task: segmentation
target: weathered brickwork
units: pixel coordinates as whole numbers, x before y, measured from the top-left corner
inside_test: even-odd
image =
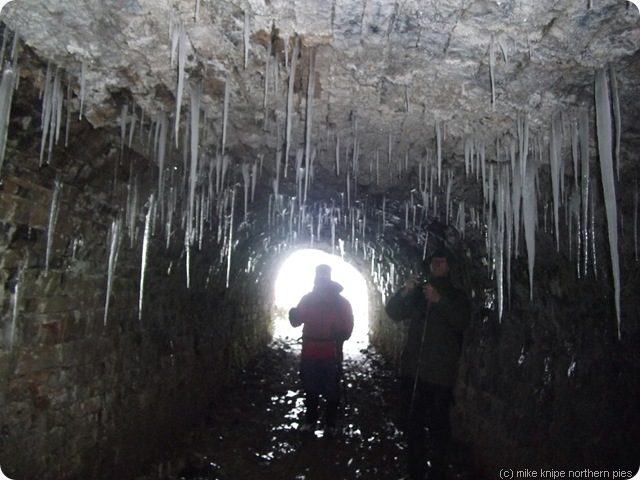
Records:
[[[136,238],[123,235],[115,270],[108,316],[104,319],[110,244],[108,240],[110,226],[126,204],[128,176],[136,175],[140,197],[158,182],[151,169],[145,169],[145,160],[130,150],[120,159],[119,145],[107,132],[76,125],[76,135],[68,149],[56,148],[50,164],[39,166],[37,132],[19,127],[19,118],[12,119],[11,138],[19,139],[10,144],[1,176],[0,201],[0,344],[0,453],[3,472],[15,479],[125,478],[148,467],[163,447],[172,442],[172,434],[191,425],[214,400],[218,391],[269,340],[271,288],[256,287],[257,273],[243,269],[245,261],[233,265],[234,284],[225,288],[225,262],[219,259],[220,246],[206,241],[201,251],[194,247],[190,259],[190,286],[187,290],[182,234],[178,232],[167,249],[160,227],[150,240],[141,319],[138,313],[142,242],[144,227],[144,199],[136,223]],[[51,242],[48,267],[46,257],[51,202],[55,180],[61,185],[57,220]]]

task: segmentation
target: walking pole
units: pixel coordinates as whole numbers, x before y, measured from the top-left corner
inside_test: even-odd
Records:
[[[426,329],[430,311],[431,301],[427,305],[427,309],[425,314],[423,331],[421,341],[416,371],[414,378],[414,382],[409,411],[409,416],[411,415],[413,408],[415,399],[418,380],[419,372],[420,368],[423,349],[426,333]]]

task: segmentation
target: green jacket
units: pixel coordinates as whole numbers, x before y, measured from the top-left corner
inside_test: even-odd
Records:
[[[463,292],[453,286],[449,278],[432,279],[430,283],[437,289],[441,296],[441,300],[428,306],[420,286],[408,294],[404,294],[404,289],[399,290],[389,300],[386,306],[387,316],[396,321],[410,319],[406,343],[401,356],[400,375],[413,378],[417,375],[422,382],[454,387],[457,376],[462,343],[462,336],[470,320],[471,310],[469,300]]]

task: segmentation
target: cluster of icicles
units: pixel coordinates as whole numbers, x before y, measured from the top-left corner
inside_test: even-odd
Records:
[[[158,170],[158,184],[141,209],[136,176],[130,179],[124,215],[113,220],[109,233],[109,251],[104,321],[106,325],[119,249],[125,234],[129,236],[131,249],[139,239],[138,218],[144,213],[139,296],[139,318],[142,314],[145,275],[150,238],[161,228],[168,246],[178,227],[184,231],[184,256],[186,263],[186,284],[190,286],[189,264],[191,248],[201,248],[207,229],[216,229],[221,261],[226,263],[226,280],[229,285],[235,231],[249,223],[249,208],[264,161],[263,156],[241,167],[244,202],[244,221],[234,226],[237,181],[228,179],[229,157],[225,153],[230,91],[229,77],[225,81],[222,134],[214,160],[209,161],[203,152],[201,94],[200,86],[184,79],[188,40],[185,25],[177,22],[171,25],[171,66],[177,68],[176,105],[173,130],[166,113],[148,117],[134,106],[124,105],[121,114],[121,150],[132,144],[137,124],[139,141],[152,150]],[[487,241],[492,260],[490,269],[497,283],[499,314],[502,318],[506,284],[510,291],[510,259],[518,253],[519,233],[523,229],[529,265],[530,291],[533,296],[535,233],[538,226],[537,176],[544,149],[541,138],[530,137],[528,117],[524,115],[518,119],[517,136],[501,147],[496,141],[496,161],[485,161],[485,143],[467,138],[464,142],[466,176],[481,180],[484,203],[481,213],[459,201],[456,209],[453,196],[454,174],[442,167],[442,142],[447,126],[438,121],[435,125],[436,149],[418,162],[418,184],[405,203],[405,229],[416,229],[427,215],[444,218],[464,236],[467,227],[487,228]],[[311,137],[313,114],[315,52],[311,50],[307,90],[304,148],[296,150],[294,165],[289,166],[291,146],[294,142],[292,131],[294,82],[300,46],[295,37],[290,61],[285,41],[285,66],[288,70],[284,151],[277,150],[267,215],[270,235],[287,240],[283,243],[294,246],[299,236],[309,236],[312,246],[328,228],[332,247],[344,256],[345,242],[336,238],[337,225],[350,232],[350,247],[371,263],[371,275],[381,291],[396,287],[395,270],[383,261],[379,239],[387,224],[386,199],[377,207],[358,200],[358,179],[364,174],[380,183],[380,154],[369,160],[368,173],[361,165],[357,116],[353,120],[352,142],[344,148],[347,167],[341,170],[341,138],[335,134],[335,174],[345,176],[345,189],[339,203],[307,205],[307,197],[317,153]],[[553,192],[553,216],[558,250],[560,245],[559,219],[562,205],[569,209],[568,221],[577,228],[576,241],[579,276],[595,270],[594,209],[589,168],[589,121],[587,108],[580,109],[577,121],[571,122],[571,145],[575,176],[573,187],[563,185],[562,125],[558,117],[552,118],[549,151]],[[612,132],[616,131],[615,152],[619,156],[620,115],[615,76],[611,69],[611,96],[605,70],[596,73],[596,113],[599,153],[609,230],[619,330],[620,290]],[[48,65],[43,91],[41,162],[49,162],[53,144],[58,142],[62,120],[64,71]],[[11,100],[17,82],[16,41],[10,54],[14,62],[4,67],[0,93],[0,150],[3,155]],[[169,148],[178,147],[183,94],[186,89],[190,95],[187,128],[183,128],[183,177],[165,164]],[[264,84],[265,132],[267,123],[269,77],[278,96],[279,62],[272,62],[268,51]],[[62,183],[54,182],[47,242],[47,268],[61,193]],[[285,178],[292,169],[295,173],[295,196],[289,197],[280,192],[281,172]],[[83,108],[87,68],[83,61],[80,76],[80,117]],[[414,167],[406,153],[403,161],[396,161],[398,178]],[[397,155],[389,135],[386,172]],[[67,77],[67,136],[71,107],[71,81]],[[245,67],[248,54],[248,22],[245,14]],[[611,116],[613,104],[615,130]],[[280,124],[275,127],[280,139]],[[499,159],[503,150],[505,161]]]
[[[484,142],[464,141],[466,177],[473,172],[474,159],[480,158],[480,170],[485,210],[483,216],[487,234],[487,244],[491,259],[489,272],[496,277],[498,316],[502,317],[506,290],[507,298],[511,289],[510,264],[512,257],[518,253],[519,233],[524,231],[529,273],[530,295],[533,299],[535,251],[535,236],[540,216],[538,209],[540,199],[539,168],[548,150],[551,191],[551,215],[557,252],[561,246],[561,218],[565,219],[569,251],[576,261],[578,278],[597,273],[595,226],[595,199],[589,154],[590,137],[589,128],[589,108],[584,106],[577,110],[576,117],[565,119],[569,126],[565,129],[560,115],[554,115],[550,122],[549,143],[545,146],[540,135],[537,139],[530,137],[528,116],[519,116],[517,124],[517,135],[502,146],[496,139],[495,160],[486,167]],[[617,333],[620,338],[620,276],[617,215],[614,172],[619,170],[621,119],[615,71],[610,67],[608,79],[606,69],[599,69],[595,76],[595,106],[598,153],[607,221],[617,321]],[[566,140],[570,147],[574,180],[565,185],[565,159],[561,153]],[[637,199],[634,221],[634,233],[637,246]],[[458,223],[457,227],[464,235],[464,223]],[[547,211],[545,207],[544,219],[546,232]],[[500,159],[502,149],[505,161]]]

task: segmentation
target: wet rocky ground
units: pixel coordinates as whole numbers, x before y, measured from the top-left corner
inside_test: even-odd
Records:
[[[178,440],[174,451],[168,453],[165,460],[153,468],[158,473],[137,480],[295,480],[400,479],[405,475],[404,454],[405,444],[399,427],[400,421],[399,401],[393,372],[378,353],[371,347],[365,346],[354,353],[346,353],[344,363],[344,393],[339,435],[334,438],[325,437],[322,429],[304,435],[297,430],[304,411],[304,400],[298,376],[300,345],[296,339],[281,338],[273,341],[267,349],[247,367],[243,373],[216,403],[201,427]],[[467,467],[450,471],[452,479],[476,478]]]

